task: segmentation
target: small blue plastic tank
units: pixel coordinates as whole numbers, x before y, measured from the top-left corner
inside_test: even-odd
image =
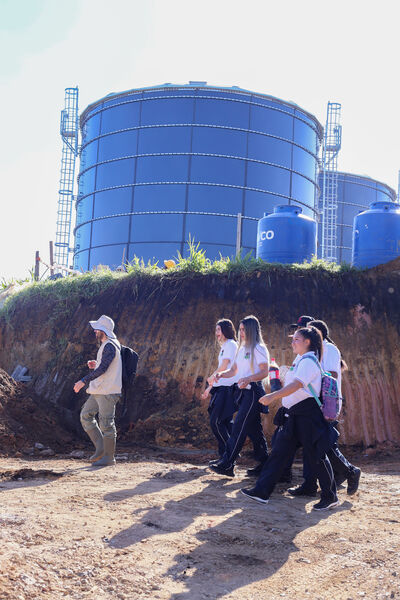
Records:
[[[357,215],[354,220],[352,256],[352,264],[357,267],[367,268],[382,264],[394,259],[400,255],[400,205],[394,202],[388,202],[381,201],[371,203],[369,209]]]
[[[287,263],[301,263],[305,261],[310,261],[313,255],[316,255],[317,235],[317,225],[315,221],[309,217],[302,215],[302,208],[294,205],[282,205],[274,207],[274,212],[263,217],[258,223],[257,246],[257,257],[267,262]]]

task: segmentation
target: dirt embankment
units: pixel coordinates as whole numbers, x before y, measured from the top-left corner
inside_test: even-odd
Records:
[[[65,453],[73,447],[73,436],[62,425],[57,408],[41,398],[37,397],[33,390],[29,389],[25,384],[17,383],[0,368],[0,453],[18,456],[26,455],[40,457],[51,456],[59,452]]]
[[[72,389],[74,382],[86,372],[86,362],[96,351],[88,321],[106,313],[115,320],[117,333],[122,342],[137,349],[140,355],[139,370],[128,419],[132,424],[132,439],[139,443],[207,447],[214,443],[209,431],[205,402],[200,400],[206,378],[216,364],[217,349],[213,340],[214,324],[219,317],[229,317],[236,323],[247,314],[256,314],[260,319],[265,339],[278,364],[288,364],[293,359],[288,338],[288,325],[301,314],[310,314],[326,321],[350,368],[343,381],[344,400],[342,442],[367,446],[379,443],[400,444],[400,356],[398,352],[400,327],[400,276],[398,271],[332,273],[314,271],[294,272],[271,268],[270,272],[256,272],[249,275],[169,275],[148,277],[137,275],[123,277],[105,289],[83,293],[76,303],[70,302],[65,291],[66,282],[54,282],[53,286],[64,285],[64,294],[26,297],[22,294],[7,317],[0,317],[0,367],[11,373],[18,363],[27,366],[33,378],[32,389],[43,401],[59,407],[66,428],[81,432],[78,416],[85,394],[75,395]],[[266,430],[271,431],[270,416],[265,419]]]

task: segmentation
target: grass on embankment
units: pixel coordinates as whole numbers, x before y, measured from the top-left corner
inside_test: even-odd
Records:
[[[222,275],[235,277],[249,275],[256,272],[266,273],[279,272],[283,273],[316,274],[337,277],[352,270],[356,274],[361,270],[345,265],[339,265],[319,259],[313,258],[311,262],[287,264],[269,263],[254,258],[249,255],[237,257],[233,259],[223,257],[213,261],[206,257],[205,251],[192,241],[189,241],[189,255],[185,258],[178,254],[174,267],[168,269],[162,268],[156,263],[149,262],[145,264],[143,260],[136,257],[125,265],[126,271],[122,272],[111,271],[108,267],[99,267],[93,271],[54,280],[49,279],[37,282],[32,282],[10,296],[0,311],[0,316],[8,320],[16,309],[37,301],[50,301],[57,310],[69,312],[75,308],[82,299],[89,300],[96,297],[102,292],[119,281],[130,278],[136,281],[153,279],[167,280],[174,280],[202,275]],[[1,282],[0,286],[4,291],[10,285],[17,283],[29,283],[28,279],[23,281]]]

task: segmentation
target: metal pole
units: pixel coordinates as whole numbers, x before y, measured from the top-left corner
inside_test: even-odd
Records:
[[[241,248],[242,228],[242,214],[238,212],[237,217],[237,224],[236,245],[236,257],[240,257]]]
[[[50,276],[54,275],[54,266],[53,268],[54,263],[53,246],[53,241],[49,241],[49,246],[50,264]]]
[[[34,280],[37,281],[39,280],[39,261],[40,263],[39,251],[36,251],[35,254],[35,259],[34,276]]]

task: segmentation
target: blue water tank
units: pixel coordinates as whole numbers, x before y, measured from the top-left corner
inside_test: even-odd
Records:
[[[366,210],[372,202],[390,202],[396,199],[396,192],[386,184],[364,175],[359,175],[343,172],[337,172],[337,222],[336,239],[337,241],[336,252],[337,263],[350,263],[352,258],[352,248],[353,226],[354,219],[361,210]],[[321,189],[321,193],[319,201],[319,209],[322,213],[322,197],[324,182],[323,170],[319,175],[319,184]],[[321,221],[318,226],[318,257],[321,257],[322,227]]]
[[[204,82],[191,82],[187,85],[164,84],[160,86],[131,90],[106,96],[88,106],[80,117],[82,143],[76,217],[74,263],[76,268],[86,270],[101,263],[113,268],[135,256],[162,261],[176,256],[178,251],[186,256],[189,234],[204,248],[209,259],[235,255],[237,231],[237,213],[242,214],[242,247],[244,253],[255,252],[258,219],[281,203],[301,206],[305,215],[314,216],[318,192],[317,180],[318,152],[323,128],[314,116],[293,103],[235,87],[229,88],[209,86]]]
[[[317,226],[316,221],[302,214],[302,208],[291,205],[276,206],[273,213],[267,215],[259,221],[258,225],[257,244],[257,257],[267,262],[276,263],[301,263],[305,261],[310,261],[313,255],[316,255],[317,235]]]
[[[353,247],[353,251],[352,262],[354,266],[359,267],[367,268],[382,264],[394,259],[400,256],[400,205],[394,202],[382,202],[378,201],[371,204],[369,209],[356,216],[354,220]]]

